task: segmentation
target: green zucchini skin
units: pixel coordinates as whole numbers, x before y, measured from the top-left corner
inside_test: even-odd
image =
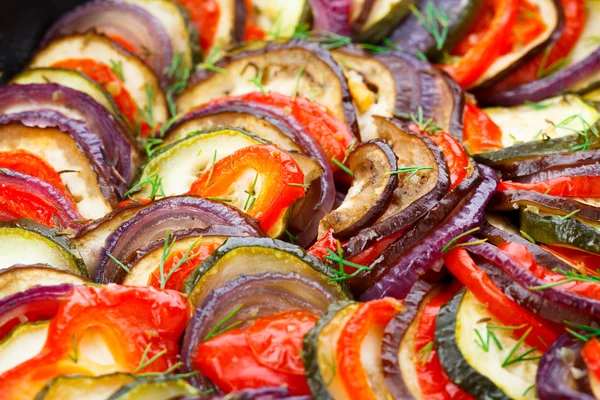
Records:
[[[14,221],[0,223],[0,228],[17,228],[33,232],[42,236],[55,243],[61,247],[70,255],[82,276],[89,279],[89,275],[85,264],[78,251],[71,243],[66,235],[56,229],[50,228],[26,219],[22,219]]]
[[[168,400],[174,397],[181,396],[197,396],[202,394],[199,391],[184,380],[175,376],[168,376],[168,375],[152,379],[135,381],[124,386],[112,395],[106,400],[126,400],[143,399],[147,395],[151,395],[153,399],[159,400],[158,395],[164,396],[160,400]]]
[[[189,34],[189,46],[191,53],[191,57],[192,65],[189,69],[193,71],[193,67],[197,64],[203,61],[203,57],[202,50],[200,44],[200,33],[196,26],[193,22],[190,14],[188,10],[177,2],[173,0],[169,0],[178,8],[186,24],[186,28]]]
[[[132,374],[116,372],[111,374],[98,376],[76,375],[61,375],[48,382],[40,392],[36,396],[34,400],[55,400],[59,399],[63,400],[72,400],[72,396],[70,396],[66,399],[60,389],[65,387],[66,384],[70,387],[80,384],[84,386],[89,384],[89,382],[94,382],[101,385],[103,380],[113,379],[120,382],[116,384],[124,386],[138,379]],[[97,389],[97,385],[95,388],[92,383],[92,388]],[[87,391],[91,388],[88,386]]]
[[[565,219],[552,216],[542,216],[527,208],[521,209],[520,224],[520,229],[532,237],[537,242],[548,244],[566,245],[596,254],[600,254],[600,231],[594,227],[589,226],[573,217]]]
[[[194,270],[186,280],[183,285],[182,291],[187,294],[191,293],[197,281],[225,255],[229,252],[236,249],[246,247],[259,247],[281,251],[288,253],[310,266],[315,270],[331,278],[337,277],[331,270],[329,266],[300,247],[280,240],[267,238],[230,238],[221,246],[214,251],[199,267]],[[349,300],[354,298],[348,286],[345,282],[337,282],[341,291]]]
[[[435,333],[435,338],[434,343],[440,363],[452,382],[469,394],[479,400],[509,400],[505,393],[500,390],[497,386],[486,377],[480,374],[473,368],[466,361],[456,343],[455,334],[457,319],[456,321],[457,313],[466,291],[463,289],[442,307],[436,318]]]
[[[327,389],[327,385],[322,376],[318,360],[318,356],[319,352],[318,343],[319,336],[322,330],[331,322],[338,312],[342,310],[346,307],[356,303],[348,301],[342,301],[330,305],[326,314],[318,320],[314,327],[304,336],[301,356],[306,372],[307,382],[315,399],[328,400],[334,400]]]

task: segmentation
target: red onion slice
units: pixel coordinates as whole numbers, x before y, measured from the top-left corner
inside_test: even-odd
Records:
[[[313,19],[313,30],[322,31],[344,36],[350,36],[351,31],[350,26],[350,16],[351,0],[309,0],[312,11]]]

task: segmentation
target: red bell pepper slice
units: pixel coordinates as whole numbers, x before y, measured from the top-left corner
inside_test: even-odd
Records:
[[[182,5],[188,10],[191,19],[199,32],[201,32],[200,39],[200,45],[204,54],[213,46],[214,40],[218,26],[219,19],[221,14],[219,5],[217,0],[176,0],[176,2]]]
[[[240,177],[249,170],[253,170],[257,174],[255,180],[260,178],[260,186],[254,185],[247,190],[248,195],[243,203],[238,205],[244,212],[260,221],[261,226],[268,233],[278,220],[294,202],[305,195],[304,182],[304,176],[297,163],[291,156],[272,145],[254,145],[237,150],[230,156],[220,160],[208,171],[192,184],[190,193],[200,195],[206,198],[217,198],[222,200],[228,200],[227,195]]]
[[[334,236],[334,228],[330,228],[326,234],[309,248],[307,252],[327,263],[327,260],[323,258],[325,255],[329,255],[328,249],[332,251],[337,252],[337,248],[338,240]]]
[[[516,262],[525,269],[528,270],[540,279],[549,284],[566,281],[568,278],[561,274],[545,268],[536,263],[532,255],[524,245],[518,243],[506,242],[499,245],[498,248],[505,252]],[[555,286],[555,289],[575,294],[581,296],[594,299],[600,299],[600,284],[593,282],[571,281]],[[600,275],[596,272],[592,273],[597,277]]]
[[[492,281],[485,272],[480,270],[464,248],[455,248],[444,255],[444,262],[449,271],[466,286],[468,290],[472,292],[478,300],[487,306],[488,310],[504,324],[510,326],[519,326],[525,324],[529,325],[521,329],[515,329],[514,334],[520,338],[530,326],[533,332],[525,338],[525,342],[532,346],[538,346],[544,353],[556,339],[561,328],[550,322],[543,319],[522,307],[506,296]]]
[[[153,129],[140,115],[138,106],[133,98],[117,74],[107,65],[90,58],[82,59],[72,58],[59,61],[52,64],[52,67],[69,69],[77,71],[85,75],[89,78],[103,87],[112,97],[120,111],[132,126],[139,126],[141,136],[146,137],[150,135]]]
[[[192,359],[193,365],[204,375],[213,381],[222,392],[228,393],[244,389],[252,388],[286,386],[293,396],[309,395],[310,393],[299,356],[304,335],[316,322],[317,316],[305,311],[288,311],[256,320],[247,330],[234,329],[201,343]]]
[[[346,153],[356,139],[345,123],[337,119],[327,108],[320,104],[311,102],[307,99],[298,97],[293,97],[271,92],[266,95],[259,91],[236,96],[226,97],[214,100],[206,105],[225,103],[232,100],[240,100],[254,102],[276,107],[281,109],[295,118],[299,124],[303,126],[309,135],[310,135],[316,140],[323,150],[326,156],[331,160],[335,159],[340,163],[345,163]],[[338,170],[338,166],[332,163],[332,167],[334,172]]]
[[[545,75],[544,72],[561,63],[566,59],[579,39],[585,25],[586,17],[585,4],[584,0],[559,0],[564,14],[564,23],[560,37],[552,46],[547,48],[544,52],[522,66],[501,82],[494,86],[493,91],[500,91],[510,89],[522,84],[533,81]]]
[[[565,261],[578,270],[588,275],[592,275],[597,274],[598,267],[600,264],[600,256],[595,254],[589,253],[585,251],[577,249],[553,245],[548,245],[540,244],[540,247],[553,254],[559,258]]]
[[[507,191],[524,190],[533,191],[554,196],[573,197],[600,197],[600,176],[565,176],[554,178],[549,180],[532,183],[521,183],[509,181],[500,181],[498,187],[498,191]]]
[[[464,144],[471,154],[486,152],[504,148],[502,141],[502,133],[500,129],[483,110],[472,104],[467,103],[465,107],[464,116]]]
[[[373,326],[379,326],[383,329],[398,312],[403,310],[402,302],[392,298],[377,299],[360,305],[347,322],[340,335],[336,352],[337,368],[350,400],[376,400],[376,396],[370,387],[368,376],[361,360],[361,344]]]
[[[60,375],[69,374],[95,375],[116,372],[145,373],[166,371],[176,365],[178,358],[178,341],[189,318],[188,302],[183,295],[174,291],[158,291],[151,288],[108,285],[103,287],[77,286],[64,300],[56,315],[50,322],[46,344],[37,356],[0,375],[1,399],[11,400],[32,399],[48,381]],[[82,344],[91,338],[101,335],[116,363],[112,365],[105,365],[96,361],[89,353],[90,348]]]
[[[589,340],[581,350],[582,356],[587,367],[589,371],[591,371],[596,379],[600,379],[600,341],[595,337]]]
[[[202,242],[195,246],[187,255],[187,260],[180,264],[181,260],[186,258],[187,250],[174,251],[167,258],[163,267],[163,273],[166,277],[175,267],[176,269],[161,288],[161,275],[159,266],[154,270],[149,278],[148,285],[158,289],[168,289],[180,291],[186,278],[190,275],[192,271],[218,248],[222,243],[216,242]]]
[[[246,12],[246,26],[244,34],[244,41],[248,42],[258,40],[264,40],[266,35],[264,31],[260,27],[254,23],[255,17],[254,7],[251,0],[245,0]]]
[[[501,55],[511,47],[511,32],[516,21],[520,2],[519,0],[485,0],[484,9],[492,10],[493,14],[488,26],[484,26],[481,32],[481,26],[475,25],[470,33],[464,37],[457,47],[460,48],[465,46],[469,49],[456,63],[439,66],[452,76],[463,88],[467,88],[477,81],[495,61]]]
[[[60,213],[61,208],[59,204],[50,202],[26,191],[9,185],[0,185],[0,221],[5,221],[18,219],[22,218],[31,220],[48,227],[55,227],[58,225],[65,227],[69,226],[72,221],[70,217]]]
[[[453,285],[446,290],[442,291],[430,299],[423,307],[418,323],[417,330],[415,336],[415,351],[421,356],[414,363],[418,381],[421,392],[425,398],[436,400],[466,400],[474,398],[451,382],[440,363],[433,342],[435,338],[435,325],[436,317],[442,306],[452,298],[460,289],[460,285]]]

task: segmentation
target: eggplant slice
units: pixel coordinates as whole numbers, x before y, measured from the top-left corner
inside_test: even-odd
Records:
[[[199,71],[190,80],[190,84],[177,100],[177,113],[187,112],[196,107],[218,98],[263,90],[267,91],[272,90],[285,95],[313,98],[315,102],[324,105],[339,119],[347,124],[353,132],[357,133],[358,127],[347,84],[342,72],[328,52],[316,43],[294,39],[284,43],[273,42],[262,45],[257,49],[237,52],[219,61],[216,66],[224,70],[219,72]],[[260,78],[259,86],[251,81]]]
[[[319,237],[325,235],[329,229],[333,228],[336,237],[347,237],[352,236],[362,229],[368,226],[383,214],[392,200],[393,194],[398,184],[397,163],[397,158],[390,146],[380,139],[376,139],[359,145],[348,157],[346,162],[353,175],[352,184],[344,200],[340,206],[322,219],[319,228]]]
[[[81,34],[75,34],[58,38],[52,41],[48,45],[37,52],[29,64],[29,68],[46,67],[51,67],[56,63],[68,59],[78,59],[89,58],[109,66],[113,63],[122,63],[123,84],[141,110],[151,110],[154,124],[163,124],[168,117],[167,102],[157,77],[148,66],[139,59],[113,43],[107,37],[89,32]]]

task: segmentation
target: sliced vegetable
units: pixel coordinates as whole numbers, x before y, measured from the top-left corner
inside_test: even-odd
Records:
[[[465,108],[464,123],[464,144],[468,149],[471,154],[498,150],[504,147],[502,141],[502,132],[498,126],[493,122],[489,116],[476,106],[468,103]]]
[[[320,235],[323,235],[332,228],[338,237],[354,236],[358,231],[368,226],[382,215],[392,200],[392,196],[398,184],[397,159],[392,148],[382,140],[371,140],[360,145],[350,153],[346,162],[353,175],[352,184],[343,202],[333,211],[322,219],[320,225]]]
[[[97,396],[98,400],[108,398],[114,393],[122,387],[135,381],[134,375],[123,373],[115,373],[93,377],[81,375],[74,375],[60,376],[47,383],[43,389],[38,393],[34,400],[76,400],[82,398],[82,396]]]
[[[304,184],[304,174],[294,159],[286,153],[271,145],[253,145],[233,152],[229,157],[216,163],[193,183],[190,189],[190,194],[197,194],[207,198],[217,198],[245,212],[250,216],[258,220],[261,226],[270,237],[278,237],[285,231],[287,215],[290,206],[297,200],[305,195]]]
[[[17,326],[0,342],[0,354],[2,357],[0,360],[0,375],[38,355],[43,348],[46,341],[49,323],[45,321],[41,322],[24,323]]]
[[[257,50],[243,51],[232,55],[216,63],[217,67],[222,68],[224,73],[201,71],[192,77],[190,84],[177,100],[177,112],[186,112],[209,101],[232,94],[243,94],[259,90],[265,94],[271,91],[290,96],[296,95],[302,98],[307,97],[324,106],[338,119],[345,122],[353,132],[357,132],[356,118],[347,85],[341,70],[328,53],[316,43],[307,42],[299,40],[291,40],[285,43],[269,43]],[[299,75],[299,85],[295,84]]]
[[[183,379],[166,375],[161,377],[147,380],[135,381],[124,386],[115,393],[110,396],[107,400],[130,400],[142,398],[152,398],[158,400],[168,400],[180,396],[192,396],[202,394],[198,390],[189,384]]]
[[[379,42],[388,36],[391,32],[410,11],[410,6],[414,7],[414,2],[410,0],[388,1],[390,0],[365,0],[361,1],[352,1],[352,17],[356,16],[355,18],[351,18],[353,38],[359,42]],[[362,4],[362,7],[358,7]]]
[[[328,32],[339,35],[346,36],[350,36],[350,18],[351,0],[308,0],[311,7],[311,12],[313,19],[313,29],[324,32]]]
[[[264,32],[267,39],[279,39],[292,37],[296,31],[296,27],[308,21],[311,14],[311,9],[309,5],[309,0],[296,0],[283,3],[272,0],[251,0],[250,2],[252,9],[251,21],[256,27]],[[313,25],[313,29],[320,29],[314,27]]]
[[[82,276],[65,270],[61,270],[44,264],[38,264],[36,265],[16,265],[3,269],[0,273],[0,299],[2,299],[38,286],[53,286],[63,284],[79,285],[84,284],[89,281]]]
[[[501,164],[496,167],[501,173],[503,179],[508,180],[529,175],[553,168],[557,168],[582,165],[592,164],[600,162],[600,151],[596,150],[582,150],[573,153],[559,154],[555,154],[518,160],[511,163],[505,163]]]

